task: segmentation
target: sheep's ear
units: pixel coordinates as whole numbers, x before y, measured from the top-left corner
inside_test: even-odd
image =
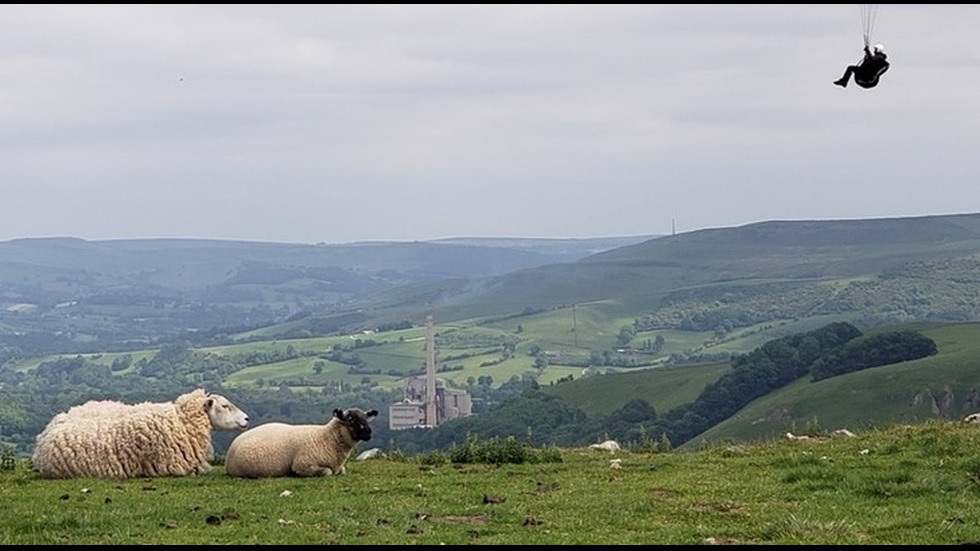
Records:
[[[342,419],[344,418],[343,412],[342,410],[338,408],[333,410],[333,416],[337,418]]]
[[[213,405],[215,401],[215,399],[209,396],[205,403],[204,409],[205,411],[209,411]]]
[[[380,413],[376,410],[373,409],[369,411],[366,414],[367,417],[370,418],[377,416]]]

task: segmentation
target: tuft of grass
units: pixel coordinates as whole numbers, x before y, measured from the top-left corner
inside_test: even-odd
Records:
[[[766,539],[785,543],[808,544],[817,537],[825,544],[844,544],[865,543],[865,537],[859,529],[857,523],[849,520],[832,520],[826,521],[792,513],[774,521],[766,534]]]
[[[16,465],[16,457],[14,451],[15,451],[13,446],[8,444],[3,446],[3,450],[0,453],[0,470],[7,471],[13,471]]]
[[[561,454],[554,448],[539,450],[527,443],[519,443],[515,437],[498,438],[494,437],[481,442],[477,436],[470,434],[462,446],[453,446],[449,452],[448,461],[459,464],[474,464],[478,463],[495,465],[552,462],[561,462]]]

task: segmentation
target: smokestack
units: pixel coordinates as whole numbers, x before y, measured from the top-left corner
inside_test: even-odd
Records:
[[[436,402],[435,365],[434,331],[433,326],[433,319],[430,314],[426,319],[426,387],[425,406],[426,424],[433,427],[437,425]]]

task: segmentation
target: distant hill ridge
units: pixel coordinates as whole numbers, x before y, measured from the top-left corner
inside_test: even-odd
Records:
[[[746,252],[773,251],[799,251],[803,249],[820,252],[830,250],[851,255],[882,254],[880,247],[887,245],[899,245],[903,249],[911,248],[917,255],[926,252],[913,247],[917,245],[940,245],[958,242],[980,240],[980,213],[955,215],[886,219],[811,221],[782,221],[762,222],[731,228],[719,228],[699,230],[667,237],[662,240],[648,241],[598,253],[588,258],[585,262],[607,262],[645,258],[672,257],[687,253],[707,250],[726,257],[742,257]]]
[[[736,286],[742,295],[764,296],[776,289],[785,296],[796,288],[826,282],[821,292],[840,292],[866,302],[861,294],[904,296],[917,307],[880,316],[914,322],[928,313],[929,321],[972,320],[979,306],[969,287],[980,282],[972,267],[980,254],[980,213],[909,217],[813,221],[768,221],[727,228],[711,228],[665,236],[574,239],[463,237],[424,242],[375,242],[313,245],[190,239],[155,239],[90,241],[68,238],[21,239],[0,243],[0,343],[21,341],[4,336],[12,334],[74,333],[73,341],[119,342],[129,340],[152,342],[189,334],[225,333],[266,326],[268,336],[358,331],[407,320],[420,326],[429,314],[442,323],[459,320],[486,320],[575,305],[604,303],[610,316],[627,319],[649,316],[682,293],[705,296],[689,307],[704,309]],[[132,327],[122,315],[145,319],[144,327]],[[801,316],[820,309],[810,300]],[[38,306],[27,312],[22,304]],[[7,309],[19,307],[16,317]]]
[[[446,299],[430,308],[437,319],[458,319],[483,309],[488,317],[526,309],[541,309],[598,301],[612,301],[640,311],[656,308],[669,293],[708,286],[798,283],[860,277],[872,278],[919,263],[932,263],[975,258],[980,252],[980,214],[958,214],[889,219],[761,222],[732,228],[703,229],[644,241],[598,253],[572,263],[541,266],[492,277],[446,293]],[[383,294],[368,303],[380,315],[405,315],[404,311],[384,313],[387,308]],[[400,291],[398,301],[406,302],[406,290]]]
[[[163,342],[173,338],[231,332],[274,324],[300,315],[333,310],[353,300],[389,289],[441,281],[478,279],[542,265],[574,261],[605,249],[644,240],[647,236],[584,239],[459,238],[429,242],[375,242],[300,244],[207,239],[136,239],[88,240],[70,237],[26,238],[0,242],[0,344],[47,352],[91,351],[137,343]]]

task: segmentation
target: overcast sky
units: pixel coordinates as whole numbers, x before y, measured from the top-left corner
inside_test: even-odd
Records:
[[[884,43],[892,65],[876,89],[832,86],[847,65],[860,60],[863,29],[859,5],[454,5],[41,5],[0,6],[0,240],[61,235],[93,239],[179,237],[310,243],[379,240],[410,241],[462,236],[593,237],[659,234],[774,220],[870,218],[980,212],[980,5],[879,5],[872,41]]]

